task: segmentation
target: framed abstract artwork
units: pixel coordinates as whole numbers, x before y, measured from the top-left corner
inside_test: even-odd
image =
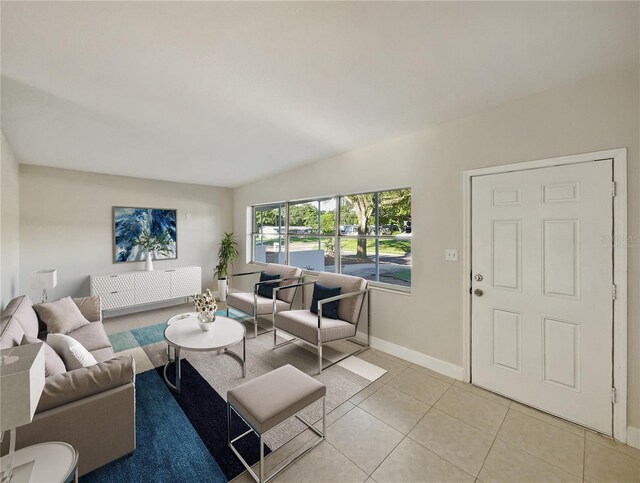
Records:
[[[144,261],[148,250],[154,260],[177,259],[177,209],[168,209],[125,207],[113,206],[113,253],[114,263],[133,262]]]

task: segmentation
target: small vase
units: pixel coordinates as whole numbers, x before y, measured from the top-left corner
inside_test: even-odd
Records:
[[[153,266],[151,254],[148,250],[146,254],[145,267],[145,271],[153,271]]]
[[[215,313],[207,312],[201,312],[198,316],[198,322],[199,326],[202,331],[209,331],[212,327],[216,317]]]

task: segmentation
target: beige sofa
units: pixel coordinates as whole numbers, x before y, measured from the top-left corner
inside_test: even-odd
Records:
[[[17,428],[16,449],[45,441],[64,441],[74,446],[79,452],[79,474],[83,475],[118,458],[129,454],[135,450],[135,366],[132,356],[115,356],[102,323],[99,296],[74,299],[83,316],[92,323],[67,334],[77,340],[91,352],[99,364],[48,377],[33,420],[30,424]],[[28,296],[21,296],[12,300],[2,312],[0,323],[0,348],[4,349],[20,345],[24,335],[37,337],[39,333],[39,321]],[[7,442],[6,438],[2,448],[5,454]]]

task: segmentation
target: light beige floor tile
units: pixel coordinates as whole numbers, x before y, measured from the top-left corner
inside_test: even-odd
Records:
[[[450,386],[450,384],[409,367],[389,383],[390,386],[403,392],[414,398],[424,402],[431,406],[445,393]]]
[[[118,356],[123,355],[130,355],[134,358],[136,374],[139,374],[155,368],[154,366],[142,347],[136,347],[127,350],[121,351],[117,353]]]
[[[599,444],[587,438],[585,452],[585,465],[584,478],[593,483],[619,483],[637,483],[640,479],[640,460]]]
[[[326,420],[326,424],[327,428],[333,424],[356,406],[348,401],[346,401],[327,414]],[[320,419],[314,426],[321,431],[322,428],[322,423]]]
[[[432,408],[427,414],[409,434],[409,437],[458,467],[473,475],[477,475],[493,443],[494,437],[442,412]]]
[[[406,437],[391,454],[371,476],[379,483],[419,483],[426,483],[435,482],[439,483],[452,482],[473,482],[475,478]]]
[[[358,357],[373,364],[386,370],[387,372],[376,381],[383,383],[387,383],[405,370],[407,366],[383,355],[378,351],[374,352],[366,351],[366,352],[359,354]]]
[[[489,454],[479,475],[479,480],[490,483],[513,483],[517,482],[526,483],[546,483],[573,482],[578,483],[582,480],[542,460],[500,440],[496,440]]]
[[[585,430],[581,427],[558,418],[551,415],[513,401],[510,407],[513,411],[514,410],[535,418],[552,425],[580,436],[584,436]]]
[[[632,457],[636,459],[640,459],[640,450],[619,442],[615,441],[612,439],[593,432],[588,430],[586,432],[586,439],[590,440],[599,444],[627,455]]]
[[[482,397],[453,385],[449,389],[437,402],[435,408],[459,419],[478,429],[494,435],[496,434],[508,410],[507,407],[494,401]]]
[[[370,475],[375,469],[388,455],[403,438],[402,434],[361,409],[357,407],[350,411],[331,426],[327,432],[327,438],[330,444]]]
[[[378,390],[385,385],[379,381],[375,381],[353,396],[349,401],[357,405],[361,403]]]
[[[363,402],[358,406],[404,434],[408,433],[428,411],[430,406],[407,395],[389,386],[384,386]]]
[[[407,366],[411,366],[411,362],[388,353],[380,350],[378,350],[378,354],[379,354],[401,365]]]
[[[456,383],[456,379],[450,377],[440,373],[413,363],[409,365],[411,368],[441,380],[450,384]]]
[[[474,394],[485,398],[501,404],[505,406],[510,406],[511,402],[510,400],[497,394],[491,392],[474,385],[466,383],[462,381],[456,380],[454,383],[456,386],[466,390]]]
[[[585,439],[581,436],[563,430],[517,411],[510,410],[498,434],[498,438],[548,462],[574,475],[582,477],[583,473],[583,460]]]
[[[312,450],[306,455],[281,473],[273,480],[282,483],[299,483],[305,481],[317,483],[335,483],[339,482],[352,483],[362,483],[368,478],[366,474],[327,442],[323,442]],[[254,482],[246,471],[232,482],[237,483],[247,483]],[[272,465],[268,471],[265,458],[265,473],[270,471],[277,465]],[[256,471],[256,466],[252,468]]]

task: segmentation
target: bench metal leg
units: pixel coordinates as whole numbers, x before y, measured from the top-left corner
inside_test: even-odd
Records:
[[[228,446],[238,458],[248,472],[257,483],[266,483],[275,478],[278,474],[301,458],[326,439],[326,396],[322,398],[322,431],[319,431],[316,427],[305,420],[297,413],[293,416],[303,423],[319,437],[306,449],[304,444],[301,450],[286,459],[273,470],[270,475],[265,476],[264,469],[264,434],[274,429],[289,420],[289,418],[263,434],[255,430],[251,426],[233,407],[228,401],[227,404],[227,426]],[[258,436],[260,447],[260,457],[257,475],[236,449],[233,443],[241,439],[252,432]],[[237,437],[231,439],[231,412],[232,410],[245,422],[250,429]]]

